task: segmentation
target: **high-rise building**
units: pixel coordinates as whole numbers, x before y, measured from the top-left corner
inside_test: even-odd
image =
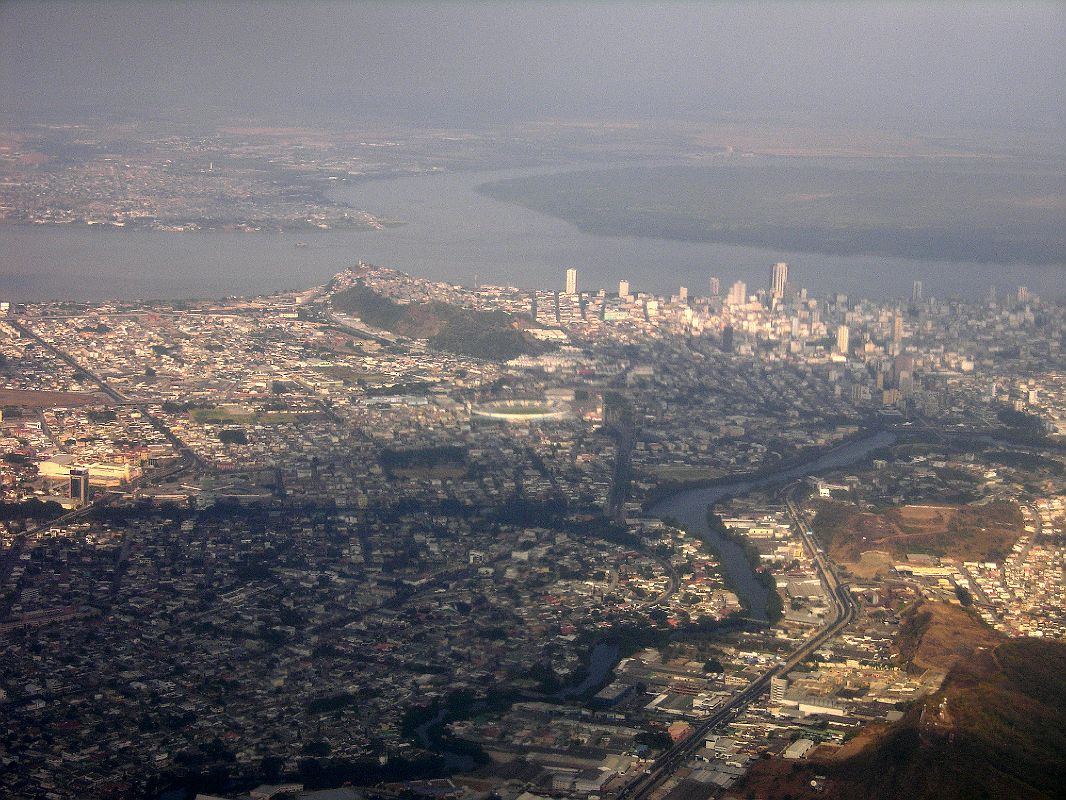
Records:
[[[630,295],[630,286],[628,280],[623,279],[619,281],[618,288],[618,296],[623,300],[628,300]]]
[[[722,336],[722,349],[726,352],[732,352],[734,345],[734,338],[735,334],[733,326],[728,325],[723,329]]]
[[[727,300],[728,304],[733,305],[745,305],[747,302],[747,289],[746,284],[742,281],[736,281],[732,286],[729,292]]]
[[[89,494],[89,470],[85,468],[72,467],[70,471],[70,496],[72,500],[76,500],[79,504],[83,505],[88,502]]]
[[[1017,290],[1017,303],[1024,303],[1029,301],[1031,295],[1029,289],[1025,286],[1019,286]]]
[[[770,296],[774,299],[782,299],[785,295],[788,278],[788,264],[785,262],[777,262],[771,266],[770,285]]]
[[[789,679],[782,677],[776,676],[771,678],[771,685],[770,698],[772,704],[779,705],[784,701],[786,693],[789,687]]]
[[[572,295],[577,294],[577,269],[571,268],[566,270],[566,293]]]
[[[893,320],[893,349],[897,355],[901,350],[903,331],[903,320],[902,315],[897,308]]]
[[[921,280],[914,280],[912,287],[912,302],[915,303],[921,302],[923,293],[923,285]]]
[[[679,289],[678,297],[680,303],[687,303],[688,299],[688,288],[682,285]]]
[[[849,339],[850,333],[847,325],[840,325],[837,329],[837,343],[836,345],[838,353],[847,354],[849,347]]]
[[[709,280],[710,295],[713,299],[719,297],[721,284],[719,277],[712,276]]]

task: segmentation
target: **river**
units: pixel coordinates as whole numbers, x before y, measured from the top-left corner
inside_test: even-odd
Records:
[[[177,233],[98,230],[84,228],[0,225],[0,300],[20,302],[45,299],[83,300],[212,297],[259,294],[320,284],[344,267],[363,260],[429,278],[470,283],[476,275],[482,282],[544,288],[561,288],[566,267],[577,267],[581,288],[614,287],[624,277],[634,286],[666,294],[685,284],[695,294],[706,293],[710,275],[721,277],[723,287],[740,278],[752,289],[766,284],[769,264],[783,259],[791,264],[790,277],[819,295],[838,291],[873,298],[910,297],[912,280],[921,279],[928,294],[982,298],[992,282],[1005,289],[1022,283],[1047,296],[1066,295],[1066,270],[1056,267],[924,261],[874,256],[836,257],[759,248],[641,237],[610,237],[583,233],[569,223],[478,193],[480,183],[558,170],[521,169],[446,173],[346,183],[333,190],[335,198],[406,224],[382,230],[275,233]]]
[[[590,654],[588,672],[580,683],[562,689],[558,695],[561,699],[568,699],[580,696],[603,683],[609,673],[619,661],[619,648],[617,644],[605,641],[595,645]]]
[[[435,753],[443,759],[445,769],[452,771],[469,771],[476,766],[475,760],[468,753],[461,753],[444,747],[438,742],[433,741],[430,734],[434,727],[444,724],[448,719],[449,715],[447,709],[441,708],[435,716],[420,725],[416,728],[416,735],[420,746],[427,750]]]
[[[720,535],[708,526],[706,518],[708,507],[723,500],[743,495],[755,490],[780,486],[807,476],[848,466],[864,459],[872,452],[896,442],[895,435],[884,430],[865,437],[848,442],[820,456],[777,472],[771,472],[755,478],[746,478],[706,487],[683,490],[658,501],[648,511],[655,517],[675,519],[686,531],[696,534],[713,546],[721,560],[723,570],[742,601],[747,605],[751,617],[760,620],[767,620],[767,591],[756,579],[743,550],[737,543]]]

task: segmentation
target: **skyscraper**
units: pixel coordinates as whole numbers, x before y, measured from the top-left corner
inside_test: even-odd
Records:
[[[922,281],[918,280],[914,280],[912,287],[912,302],[915,303],[921,302],[922,299],[923,289]]]
[[[630,288],[629,281],[625,279],[619,280],[618,289],[618,296],[623,300],[628,300],[630,295]]]
[[[678,298],[681,303],[687,303],[688,299],[688,288],[682,285],[679,289]]]
[[[837,351],[843,354],[847,354],[849,347],[849,329],[847,325],[840,325],[837,329]]]
[[[87,503],[89,496],[89,470],[85,468],[79,468],[75,467],[70,469],[70,497],[81,505]]]
[[[733,305],[743,305],[747,303],[747,289],[746,284],[742,281],[736,281],[732,286],[729,292],[727,300],[728,304]]]
[[[788,264],[785,262],[777,262],[771,266],[770,287],[770,292],[771,298],[780,299],[784,298],[788,277]]]
[[[720,294],[720,278],[713,276],[709,278],[710,296],[713,298],[717,298]]]
[[[574,267],[566,270],[566,293],[572,295],[577,294],[577,271]]]

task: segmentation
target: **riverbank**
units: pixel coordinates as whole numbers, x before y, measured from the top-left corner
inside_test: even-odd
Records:
[[[856,433],[846,437],[828,448],[822,448],[815,446],[804,448],[792,456],[773,465],[759,470],[685,481],[664,481],[651,490],[642,506],[645,513],[653,506],[671,496],[684,492],[746,482],[758,483],[782,471],[793,469],[811,461],[829,457],[856,442],[881,433],[892,433],[883,427],[861,427]]]
[[[646,513],[664,519],[674,519],[685,530],[698,536],[717,553],[723,572],[752,618],[761,622],[769,622],[769,592],[765,581],[756,574],[743,548],[735,541],[711,529],[707,521],[707,510],[721,501],[760,489],[781,485],[806,476],[852,465],[870,457],[876,451],[893,444],[897,439],[895,434],[886,430],[867,431],[864,436],[847,441],[797,463],[793,461],[789,466],[779,466],[754,477],[736,477],[726,482],[717,481],[715,485],[683,490],[667,496],[646,508]]]
[[[758,550],[747,537],[726,527],[721,517],[714,511],[714,507],[708,507],[707,512],[707,520],[708,528],[716,532],[719,536],[732,541],[742,548],[749,565],[757,580],[763,585],[767,592],[767,621],[770,626],[776,624],[783,615],[783,601],[778,593],[776,580],[772,574],[761,567],[761,558]]]
[[[585,169],[497,181],[477,187],[481,193],[561,219],[590,234],[621,237],[637,236],[771,248],[841,257],[884,255],[901,258],[1060,265],[1066,260],[1066,242],[1058,217],[1033,204],[1021,207],[1014,198],[1021,192],[1056,197],[1061,193],[1060,174],[1030,171],[1013,163],[988,161],[961,169],[956,158],[840,160],[829,166],[817,159],[751,157],[691,161],[682,164],[618,166],[605,169]],[[974,171],[979,169],[981,191],[974,191]],[[819,198],[816,203],[796,202],[798,197]]]
[[[779,249],[637,237],[612,237],[583,233],[566,222],[478,193],[477,186],[490,181],[549,173],[551,169],[518,168],[482,171],[462,171],[349,182],[330,189],[330,201],[369,211],[376,219],[404,221],[403,225],[370,230],[240,234],[205,230],[192,237],[156,231],[130,232],[0,225],[0,250],[5,254],[0,276],[0,295],[12,303],[61,298],[79,301],[126,299],[247,296],[317,285],[358,259],[381,264],[427,279],[471,283],[476,276],[484,283],[541,288],[558,285],[565,265],[580,265],[583,286],[616,286],[619,276],[628,276],[635,287],[667,294],[679,285],[706,286],[708,264],[729,264],[722,281],[742,280],[760,286],[768,264],[787,259],[798,281],[815,296],[835,291],[870,298],[909,298],[913,280],[922,280],[928,292],[982,296],[988,284],[1025,285],[1042,296],[1057,297],[1066,292],[1066,279],[1061,268],[983,265],[874,256],[816,257]]]

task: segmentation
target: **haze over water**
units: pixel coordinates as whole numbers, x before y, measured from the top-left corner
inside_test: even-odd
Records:
[[[378,121],[421,128],[490,129],[530,120],[779,120],[790,115],[846,128],[901,131],[914,141],[966,141],[969,131],[1003,133],[1004,152],[1013,152],[1015,133],[1060,140],[1066,121],[1066,13],[1060,3],[963,4],[717,3],[279,3],[4,3],[0,13],[0,117],[69,125],[85,115],[115,119],[166,119],[181,124],[245,115],[280,125],[372,126]],[[582,288],[615,287],[619,278],[662,293],[683,284],[699,295],[712,275],[761,287],[769,262],[787,259],[798,282],[817,293],[839,291],[876,297],[909,295],[911,280],[922,279],[929,293],[981,297],[993,283],[1004,288],[1023,284],[1052,297],[1064,293],[1064,268],[957,264],[876,257],[833,257],[746,247],[581,234],[568,224],[478,196],[473,186],[500,176],[466,174],[358,184],[347,188],[354,207],[380,211],[408,223],[391,231],[308,235],[168,234],[111,235],[75,229],[0,229],[0,291],[5,299],[214,296],[313,285],[360,258],[428,277],[553,287],[567,267],[579,268]]]
[[[582,233],[573,225],[514,204],[497,201],[475,191],[480,183],[529,173],[528,169],[503,171],[441,174],[351,183],[336,190],[338,198],[406,224],[380,231],[327,231],[319,233],[176,233],[99,231],[71,228],[0,227],[0,294],[6,300],[72,299],[77,300],[208,297],[255,294],[319,284],[348,265],[363,260],[430,278],[466,283],[475,281],[541,288],[560,288],[565,268],[577,267],[582,289],[613,288],[624,277],[635,287],[667,294],[686,284],[693,294],[706,294],[710,275],[720,276],[724,289],[734,280],[745,280],[752,290],[766,283],[768,264],[788,260],[796,281],[818,295],[837,291],[876,298],[909,297],[913,279],[923,280],[927,295],[980,298],[993,283],[1002,291],[1023,285],[1052,298],[1066,294],[1066,266],[1004,265],[913,260],[875,256],[831,256],[748,247],[639,237],[613,237]]]

